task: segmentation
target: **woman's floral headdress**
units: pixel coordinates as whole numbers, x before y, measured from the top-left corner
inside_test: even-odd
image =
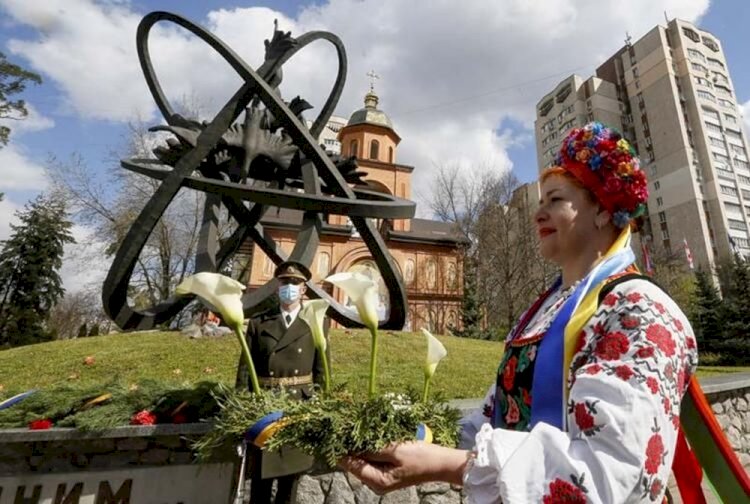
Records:
[[[648,196],[647,178],[641,169],[635,151],[628,141],[618,132],[597,122],[591,122],[583,127],[573,129],[564,139],[559,153],[556,159],[556,164],[572,174],[589,190],[595,195],[598,200],[611,215],[615,226],[622,228],[626,226],[634,219],[645,213]]]

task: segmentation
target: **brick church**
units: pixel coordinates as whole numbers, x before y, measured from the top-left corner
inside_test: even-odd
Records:
[[[408,316],[404,330],[416,331],[423,326],[437,333],[445,333],[450,326],[460,326],[463,285],[461,250],[465,243],[452,224],[431,220],[414,218],[397,220],[384,220],[377,225],[406,285],[408,302]],[[378,108],[378,97],[372,89],[365,96],[364,107],[354,112],[347,120],[333,117],[319,140],[327,150],[347,156],[356,155],[360,171],[367,172],[365,180],[369,189],[391,194],[406,199],[411,199],[413,166],[397,163],[397,148],[401,140],[387,114]],[[346,271],[359,271],[377,280],[381,277],[366,246],[346,216],[329,215],[324,219],[319,245],[311,269],[314,281],[320,282],[330,274]],[[302,212],[286,209],[270,209],[260,223],[286,253],[290,253],[294,245],[297,230],[302,220]],[[261,286],[273,276],[274,263],[254,244],[248,286],[251,290]],[[389,310],[388,294],[382,287],[380,312]],[[337,289],[331,293],[342,303],[347,304],[344,294]]]

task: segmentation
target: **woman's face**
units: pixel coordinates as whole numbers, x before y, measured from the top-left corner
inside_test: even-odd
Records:
[[[542,182],[540,206],[535,215],[535,221],[540,243],[541,255],[559,265],[564,265],[572,259],[577,257],[590,245],[594,242],[592,238],[600,231],[596,225],[597,214],[600,212],[598,204],[594,202],[588,192],[561,175],[553,175],[548,177]]]

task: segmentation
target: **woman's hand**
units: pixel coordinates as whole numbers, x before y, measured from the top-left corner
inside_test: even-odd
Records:
[[[339,463],[341,468],[353,474],[377,494],[381,495],[394,490],[430,481],[443,481],[460,485],[465,467],[470,457],[470,452],[440,446],[421,442],[409,442],[390,446],[379,452],[355,457],[347,457]]]

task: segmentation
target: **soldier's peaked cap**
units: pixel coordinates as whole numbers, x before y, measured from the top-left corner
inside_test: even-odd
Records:
[[[308,268],[304,265],[295,261],[285,261],[277,266],[274,272],[274,278],[297,278],[305,281],[309,281],[312,275]]]

